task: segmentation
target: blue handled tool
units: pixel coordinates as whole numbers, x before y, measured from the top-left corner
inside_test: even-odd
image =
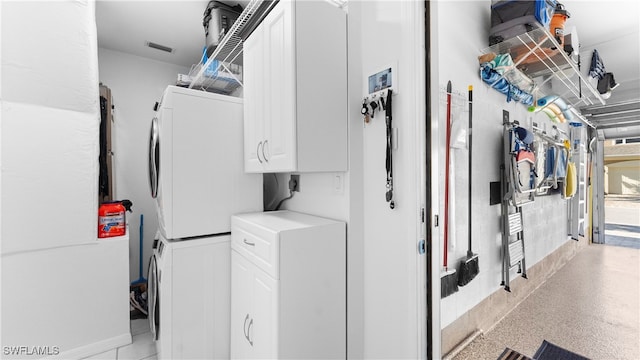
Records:
[[[131,285],[141,284],[142,283],[146,283],[147,279],[143,277],[143,228],[144,224],[143,220],[144,218],[143,214],[140,215],[139,236],[139,278],[131,283]]]

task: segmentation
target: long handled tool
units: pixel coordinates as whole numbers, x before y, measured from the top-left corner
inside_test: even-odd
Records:
[[[448,268],[448,252],[449,218],[449,173],[450,151],[451,123],[451,96],[452,88],[451,81],[448,81],[447,86],[446,122],[446,145],[445,168],[445,190],[444,213],[444,241],[443,272],[441,275],[441,297],[444,298],[458,291],[457,277],[456,270]]]
[[[144,220],[143,214],[140,214],[139,235],[139,278],[131,283],[131,285],[136,285],[140,284],[147,283],[147,279],[143,277],[143,223],[144,225],[143,218]]]
[[[472,248],[472,87],[470,84],[468,91],[469,120],[468,153],[468,223],[468,249],[466,259],[462,260],[459,266],[458,286],[463,286],[467,284],[476,277],[479,272],[479,266],[478,255],[473,253]]]

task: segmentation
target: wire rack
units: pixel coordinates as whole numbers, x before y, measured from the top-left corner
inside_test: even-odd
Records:
[[[242,60],[243,42],[256,25],[273,7],[278,1],[251,0],[212,53],[205,62],[193,65],[187,78],[182,79],[192,88],[229,94],[242,85]]]
[[[556,94],[565,99],[570,106],[570,110],[584,122],[590,124],[580,113],[579,108],[594,105],[604,105],[605,101],[593,86],[581,73],[576,62],[569,57],[551,34],[544,28],[540,27],[531,31],[486,48],[481,51],[484,55],[491,52],[498,54],[510,53],[515,64],[514,69],[521,71],[535,81],[534,97],[539,98],[552,94]]]

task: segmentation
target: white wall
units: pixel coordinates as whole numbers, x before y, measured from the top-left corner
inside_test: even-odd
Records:
[[[446,106],[444,91],[448,79],[452,82],[454,94],[454,118],[459,115],[466,123],[468,116],[466,101],[468,85],[473,85],[473,129],[472,218],[473,251],[479,255],[480,273],[474,280],[454,294],[441,300],[441,326],[444,328],[492,293],[500,289],[501,275],[501,225],[499,205],[489,206],[489,183],[500,180],[499,166],[502,161],[502,109],[508,110],[512,119],[519,120],[522,125],[530,128],[532,122],[536,122],[550,132],[552,124],[545,115],[528,113],[524,105],[506,101],[506,97],[483,83],[479,76],[479,65],[477,60],[480,50],[488,46],[488,31],[490,27],[490,1],[441,1],[433,3],[431,19],[436,38],[433,49],[432,86],[438,89],[434,91],[434,121],[438,121],[440,130],[438,145],[441,165],[437,176],[440,181],[440,214],[444,212],[444,173]],[[531,267],[568,240],[566,202],[558,195],[537,197],[535,203],[524,208],[525,250],[527,266]],[[449,245],[449,266],[457,267],[458,262],[466,256],[468,228],[467,216],[468,200],[468,151],[451,150],[456,163],[453,167],[455,180],[452,184],[455,200],[451,203],[455,209],[451,226],[454,230],[453,246]],[[440,235],[442,240],[444,227],[440,226]],[[437,244],[442,257],[442,244]],[[460,102],[460,108],[455,108],[456,101]],[[512,272],[512,279],[518,275]],[[566,130],[566,124],[561,126]]]
[[[623,194],[628,195],[630,194],[635,195],[640,194],[640,160],[633,160],[629,161],[625,161],[610,164],[607,166],[608,172],[607,180],[608,184],[607,192],[610,194]]]
[[[140,214],[144,214],[143,235],[143,278],[147,277],[148,262],[151,255],[152,244],[158,225],[155,204],[150,195],[148,180],[148,149],[150,126],[154,113],[153,107],[155,102],[159,101],[167,85],[175,85],[178,73],[187,74],[190,69],[99,47],[98,52],[100,82],[112,90],[114,109],[113,139],[115,184],[115,199],[130,199],[133,203],[133,213],[127,213],[130,229],[130,280],[134,281],[139,278],[139,230]]]
[[[82,358],[110,350],[131,343],[129,319],[127,248],[127,237],[95,241],[87,245],[57,248],[44,251],[34,251],[27,254],[2,256],[2,346],[37,346],[48,347],[47,352],[40,355],[60,355],[53,358],[67,359]],[[42,358],[45,356],[18,356],[14,353],[7,358]]]
[[[2,254],[55,246],[82,243],[96,237],[97,223],[97,171],[99,114],[97,104],[98,89],[97,82],[96,33],[92,5],[85,2],[51,4],[7,2],[3,7],[2,30],[2,55],[3,147],[2,170],[4,190],[2,200],[3,208],[13,210],[3,213]],[[66,11],[54,20],[41,19],[35,15],[53,11],[59,8]],[[42,25],[28,25],[40,21]]]
[[[348,30],[349,36],[349,171],[343,175],[345,186],[343,193],[334,191],[334,173],[301,174],[300,183],[301,191],[283,205],[284,208],[348,221],[348,345],[350,358],[420,358],[425,318],[420,312],[419,298],[424,295],[424,256],[417,255],[419,206],[420,152],[419,137],[424,133],[419,124],[425,118],[419,111],[421,102],[414,97],[422,95],[416,90],[422,85],[420,71],[425,66],[416,60],[421,50],[414,45],[424,31],[417,30],[420,26],[421,2],[370,1],[364,2],[349,2]],[[384,117],[379,111],[370,124],[364,127],[360,110],[365,89],[365,80],[369,74],[379,71],[392,62],[399,64],[400,87],[393,101],[394,127],[398,128],[398,149],[394,151],[395,207],[392,211],[386,201],[385,148],[386,141]],[[290,174],[280,174],[278,178],[280,197],[287,195],[286,186]],[[265,175],[265,183],[272,181],[272,175]]]
[[[1,60],[1,166],[2,170],[1,201],[3,211],[1,215],[2,331],[1,341],[3,346],[43,347],[45,354],[58,354],[64,358],[85,356],[129,343],[128,284],[124,275],[127,271],[127,249],[120,240],[97,241],[97,200],[99,127],[97,41],[93,1],[57,1],[53,2],[1,2],[2,55]],[[22,351],[22,357],[37,358],[39,354],[28,356]]]

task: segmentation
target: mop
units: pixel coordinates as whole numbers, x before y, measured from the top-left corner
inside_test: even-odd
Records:
[[[448,259],[449,211],[449,176],[450,148],[451,126],[451,96],[452,88],[451,81],[448,81],[447,86],[447,102],[446,119],[447,123],[446,128],[446,148],[445,171],[445,193],[444,216],[444,227],[443,272],[441,275],[441,297],[444,298],[458,291],[457,278],[456,269],[448,269]]]

